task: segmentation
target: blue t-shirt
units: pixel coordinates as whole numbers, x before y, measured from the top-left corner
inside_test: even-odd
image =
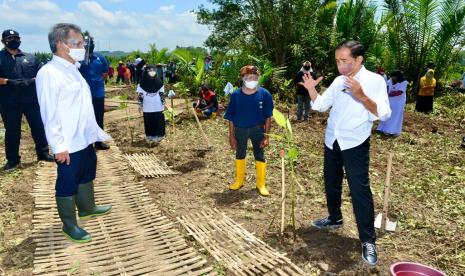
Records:
[[[85,64],[85,62],[81,62],[81,66],[80,66],[79,70],[84,78],[90,86],[91,93],[93,98],[98,98],[106,96],[105,95],[104,82],[102,75],[104,73],[108,73],[109,69],[108,63],[104,57],[101,54],[94,52],[89,59],[89,65]]]
[[[259,87],[256,93],[249,95],[243,93],[241,88],[237,89],[231,96],[228,108],[227,109],[224,118],[230,121],[232,121],[235,127],[244,128],[248,128],[263,124],[265,123],[265,120],[271,117],[274,108],[272,96],[265,88]]]

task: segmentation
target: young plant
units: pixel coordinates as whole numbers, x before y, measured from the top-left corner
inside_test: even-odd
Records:
[[[175,112],[173,108],[171,107],[169,107],[163,112],[166,117],[171,125],[172,125],[172,135],[173,133],[172,140],[172,155],[171,153],[172,164],[174,167],[174,154],[175,136],[174,138],[175,132]]]
[[[281,112],[274,108],[273,113],[273,117],[275,121],[284,131],[284,135],[272,134],[267,134],[272,138],[273,138],[282,143],[285,151],[285,158],[289,164],[290,176],[290,191],[289,189],[291,200],[291,222],[295,241],[296,237],[296,225],[295,216],[296,194],[296,186],[297,182],[295,172],[295,162],[297,161],[299,152],[294,140],[292,127],[289,119],[284,116]]]

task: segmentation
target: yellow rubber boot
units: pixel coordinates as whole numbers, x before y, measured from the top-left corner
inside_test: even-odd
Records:
[[[269,192],[266,186],[265,180],[266,178],[266,162],[256,161],[256,186],[259,192],[262,196],[268,196],[269,194]]]
[[[246,165],[246,160],[244,159],[236,159],[235,163],[236,169],[236,179],[234,183],[229,186],[229,189],[232,190],[238,190],[243,186],[245,177]]]

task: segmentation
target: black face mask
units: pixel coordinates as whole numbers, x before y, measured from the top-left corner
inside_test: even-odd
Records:
[[[303,67],[306,71],[310,70],[311,66],[303,66]]]
[[[13,40],[11,41],[5,42],[6,47],[10,49],[14,50],[18,49],[21,43],[21,41],[17,40]]]

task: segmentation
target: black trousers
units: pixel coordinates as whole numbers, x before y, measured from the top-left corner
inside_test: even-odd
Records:
[[[264,133],[265,133],[263,126],[256,126],[249,128],[240,128],[236,127],[234,128],[236,141],[237,141],[236,154],[236,159],[240,160],[245,159],[247,151],[248,140],[250,139],[252,143],[253,147],[253,152],[255,160],[258,161],[265,162],[265,158],[264,149],[259,146],[265,137]]]
[[[359,238],[361,242],[375,242],[376,238],[374,227],[374,209],[373,198],[369,183],[369,149],[370,147],[369,138],[357,147],[342,151],[339,146],[337,141],[334,142],[332,150],[325,145],[324,158],[324,177],[328,211],[331,219],[336,220],[342,219],[341,206],[342,183],[344,174],[343,170],[345,170],[350,189],[353,207],[359,234]]]
[[[415,111],[421,112],[428,113],[433,111],[433,96],[417,96],[416,105],[415,109],[417,110]]]
[[[144,119],[144,125],[146,136],[156,136],[161,137],[165,136],[165,120],[164,113],[162,112],[145,112],[143,113]]]
[[[9,103],[1,104],[0,109],[1,116],[5,127],[5,151],[8,162],[15,164],[20,161],[19,149],[20,145],[22,116],[25,115],[31,130],[32,137],[34,141],[37,155],[41,157],[47,154],[49,150],[43,123],[41,119],[39,103]]]
[[[100,97],[98,98],[92,98],[92,102],[94,110],[94,112],[97,124],[101,127],[100,128],[104,129],[104,107],[105,97]],[[97,142],[95,143],[97,146],[101,145],[101,142]]]

